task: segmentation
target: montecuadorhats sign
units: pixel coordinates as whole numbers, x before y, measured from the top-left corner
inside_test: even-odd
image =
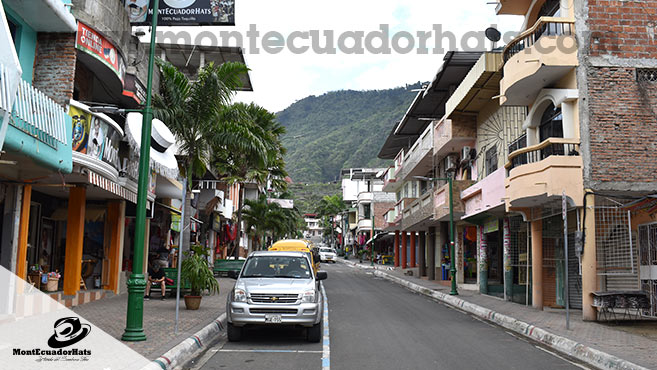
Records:
[[[206,25],[235,25],[235,0],[160,0],[159,7],[159,12],[158,25],[163,26],[183,26]],[[150,25],[152,22],[153,6],[153,0],[125,0],[125,8],[128,13],[132,25]]]
[[[64,348],[76,344],[89,334],[91,328],[89,324],[82,324],[78,317],[65,317],[56,321],[54,325],[54,334],[48,339],[48,345],[52,348]]]

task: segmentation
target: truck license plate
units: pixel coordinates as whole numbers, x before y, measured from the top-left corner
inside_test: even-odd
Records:
[[[281,317],[281,315],[275,314],[271,314],[269,315],[265,315],[265,322],[268,323],[280,323],[282,322]]]

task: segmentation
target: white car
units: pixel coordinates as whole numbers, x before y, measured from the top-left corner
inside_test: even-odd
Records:
[[[320,261],[323,262],[331,262],[336,263],[337,257],[337,255],[333,249],[324,247],[319,249]]]

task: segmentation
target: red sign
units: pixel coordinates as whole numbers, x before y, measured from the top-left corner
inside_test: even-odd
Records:
[[[123,84],[125,73],[125,63],[122,56],[113,44],[99,33],[90,27],[78,21],[78,29],[76,39],[76,48],[94,57],[99,60],[111,69],[118,76]]]

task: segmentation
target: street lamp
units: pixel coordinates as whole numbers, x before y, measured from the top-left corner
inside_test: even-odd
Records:
[[[143,297],[146,284],[145,276],[143,272],[143,260],[146,213],[147,194],[149,182],[151,127],[153,115],[152,108],[152,88],[156,39],[156,31],[158,18],[159,0],[153,2],[153,11],[147,80],[146,102],[143,112],[142,130],[139,165],[138,188],[136,211],[134,246],[133,271],[127,282],[129,295],[128,299],[126,327],[121,339],[125,341],[143,341],[147,339],[143,329]]]
[[[414,176],[413,178],[420,180],[429,181],[434,181],[438,180],[443,181],[447,181],[449,186],[449,198],[450,230],[450,255],[451,253],[450,262],[451,288],[450,295],[458,295],[457,287],[456,282],[456,271],[455,244],[455,233],[453,215],[454,214],[453,207],[453,180],[451,176],[443,178],[432,178],[420,176]]]

